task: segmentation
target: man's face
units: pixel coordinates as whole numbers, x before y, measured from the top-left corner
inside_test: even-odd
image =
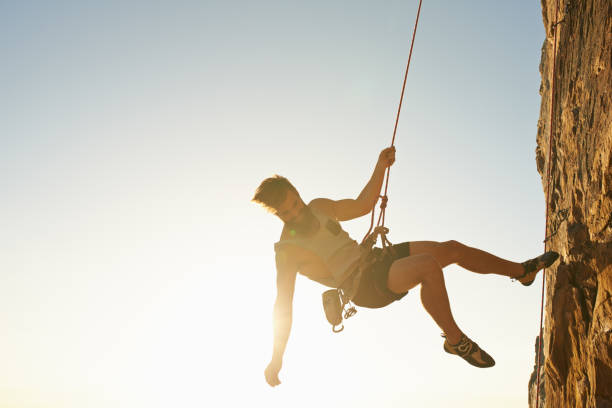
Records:
[[[313,222],[314,216],[308,207],[304,203],[298,194],[292,191],[288,191],[284,201],[278,207],[275,214],[286,224],[289,229],[295,233],[303,233],[308,231]]]
[[[288,223],[299,222],[303,217],[303,211],[306,207],[299,195],[294,192],[295,191],[288,191],[284,200],[278,207],[275,213],[284,223]]]

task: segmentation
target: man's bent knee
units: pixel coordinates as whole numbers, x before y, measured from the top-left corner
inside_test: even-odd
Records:
[[[439,245],[442,247],[444,253],[444,257],[446,261],[445,264],[453,264],[461,262],[461,260],[465,251],[466,246],[458,241],[452,240],[448,240],[450,241],[443,242]]]

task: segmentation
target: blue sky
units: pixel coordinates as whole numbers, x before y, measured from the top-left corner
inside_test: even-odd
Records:
[[[260,180],[277,172],[290,178],[306,200],[321,196],[336,199],[356,196],[370,176],[378,154],[390,142],[418,2],[314,1],[44,2],[0,2],[0,182],[2,186],[0,322],[4,333],[0,343],[0,402],[11,407],[211,406],[264,404],[271,407],[324,405],[341,399],[334,390],[356,387],[343,401],[357,408],[378,401],[379,406],[460,407],[525,407],[539,318],[539,284],[526,289],[500,277],[475,275],[452,266],[445,272],[452,307],[460,326],[498,360],[495,369],[477,370],[444,354],[439,331],[420,306],[417,291],[383,311],[360,310],[340,336],[332,335],[320,309],[320,286],[298,278],[294,326],[278,388],[269,390],[262,377],[271,349],[271,311],[274,298],[273,242],[278,239],[281,223],[248,201]],[[544,198],[535,162],[535,140],[539,110],[539,58],[544,36],[539,2],[440,1],[424,1],[396,142],[397,160],[391,172],[387,218],[391,241],[454,239],[520,262],[541,252],[544,227]],[[343,227],[358,240],[367,229],[369,219],[346,222]],[[337,378],[336,367],[344,367],[353,375]]]

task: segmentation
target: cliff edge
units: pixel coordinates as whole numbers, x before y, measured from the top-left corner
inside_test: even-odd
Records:
[[[551,160],[548,248],[561,254],[560,261],[547,271],[539,407],[556,408],[612,408],[612,120],[610,111],[612,80],[612,0],[559,0],[559,12],[555,20],[557,0],[541,0],[546,39],[543,44],[540,68],[542,101],[537,137],[536,161],[546,197],[548,185],[547,173],[549,152]],[[556,58],[552,131],[552,141],[549,145],[553,58]],[[536,407],[535,370],[529,383],[529,407]],[[553,56],[554,24],[557,28],[557,53]]]

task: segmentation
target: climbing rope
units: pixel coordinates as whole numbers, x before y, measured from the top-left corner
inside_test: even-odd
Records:
[[[558,18],[559,1],[557,0],[556,5],[556,9],[554,23],[552,27],[554,31],[554,41],[552,57],[553,61],[551,88],[550,117],[549,118],[549,142],[547,178],[546,211],[544,251],[545,253],[547,250],[548,238],[546,238],[548,233],[548,226],[549,216],[551,181],[552,159],[552,143],[553,137],[555,89],[556,65],[557,39],[557,27],[560,22]],[[536,402],[536,408],[539,408],[540,374],[540,363],[543,340],[543,329],[542,325],[545,289],[546,279],[545,281],[546,269],[544,269],[542,275],[542,287],[540,317],[539,342],[536,363],[537,379]]]
[[[345,320],[355,315],[356,310],[351,301],[342,288],[338,288],[335,290],[328,290],[323,295],[323,303],[326,316],[332,327],[333,333],[338,333],[344,329],[343,325],[337,329],[336,326],[340,326],[343,316]],[[361,243],[361,247],[370,250],[374,245],[379,235],[381,238],[383,249],[393,252],[392,244],[387,238],[388,228],[384,227],[385,210],[387,206],[388,198],[387,194],[390,170],[388,166],[386,173],[385,190],[383,195],[378,197],[381,199],[380,212],[376,227],[374,229],[374,221],[376,206],[375,202],[372,209],[370,226]],[[407,79],[421,8],[422,0],[419,0],[419,4],[416,17],[409,54],[404,77],[400,99],[397,113],[395,123],[391,145],[393,148],[396,135]],[[364,264],[371,260],[370,251],[363,251],[361,263]]]
[[[389,230],[384,227],[385,215],[388,199],[387,195],[390,171],[390,167],[388,167],[385,178],[385,187],[384,194],[378,198],[381,198],[380,212],[376,226],[376,228],[374,228],[374,222],[376,206],[376,202],[373,207],[371,214],[371,223],[369,228],[362,241],[362,245],[366,246],[371,243],[370,248],[374,245],[378,236],[380,234],[383,248],[390,248],[392,244],[390,242],[386,237]],[[397,112],[391,145],[393,148],[400,115],[411,58],[421,9],[422,0],[419,0],[419,3],[416,18],[413,30],[412,39],[408,59],[405,72],[400,99]]]

